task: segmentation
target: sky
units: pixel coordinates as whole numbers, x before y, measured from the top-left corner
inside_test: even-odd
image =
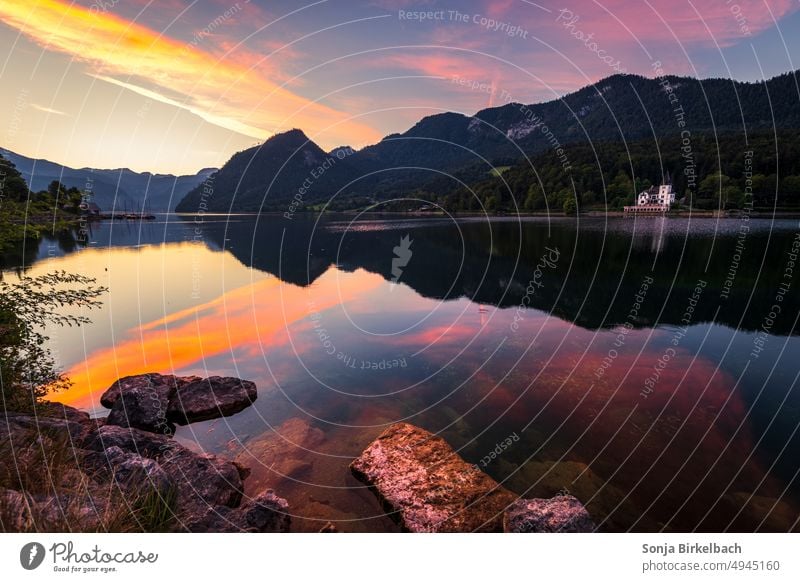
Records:
[[[389,134],[405,131],[423,117],[449,110],[469,114],[510,101],[533,103],[552,100],[621,71],[654,77],[657,65],[669,74],[727,78],[755,82],[798,68],[800,61],[800,0],[465,0],[441,2],[437,0],[237,0],[1,0],[0,9],[0,148],[74,167],[129,168],[138,171],[183,174],[223,164],[233,154],[289,129],[299,128],[326,150],[345,144],[359,149]]]

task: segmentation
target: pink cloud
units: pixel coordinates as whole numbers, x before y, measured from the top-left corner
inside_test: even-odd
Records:
[[[663,41],[691,44],[698,43],[711,44],[715,41],[722,46],[728,46],[745,37],[743,24],[752,36],[773,26],[772,12],[777,20],[797,9],[797,3],[790,0],[737,0],[736,5],[741,11],[724,2],[676,2],[672,0],[651,0],[647,2],[631,2],[627,0],[606,0],[602,2],[584,2],[569,10],[555,12],[554,16],[562,26],[570,16],[580,18],[570,30],[580,29],[587,34],[593,33],[598,42],[611,45],[628,44],[638,41],[647,46]]]

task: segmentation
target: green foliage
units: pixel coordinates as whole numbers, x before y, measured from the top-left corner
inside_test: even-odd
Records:
[[[98,298],[105,292],[105,288],[93,286],[95,280],[84,276],[59,271],[32,278],[24,278],[16,283],[0,282],[0,387],[5,407],[14,409],[27,408],[50,392],[66,389],[71,383],[59,370],[46,345],[48,339],[44,331],[47,325],[66,326],[80,325],[90,321],[84,316],[65,314],[61,311],[65,307],[90,309],[100,305]]]
[[[0,154],[0,204],[7,202],[23,202],[27,199],[29,194],[27,185],[24,179],[20,173],[12,163]]]
[[[80,212],[81,192],[76,188],[66,188],[59,182],[55,181],[51,183],[47,191],[35,193],[30,192],[22,176],[11,162],[0,155],[0,256],[16,250],[27,240],[37,240],[47,233],[60,237],[69,231],[78,220]]]
[[[573,145],[563,148],[570,161],[570,169],[565,171],[559,159],[549,151],[509,168],[500,179],[483,179],[470,183],[468,178],[477,174],[474,170],[464,170],[458,176],[467,183],[467,187],[452,186],[438,193],[448,209],[461,210],[470,187],[484,200],[494,197],[498,211],[513,211],[515,201],[522,211],[530,212],[561,209],[566,199],[574,197],[573,184],[578,196],[577,204],[582,209],[591,208],[615,210],[634,203],[637,194],[651,185],[660,183],[670,172],[678,203],[685,197],[685,204],[699,209],[742,208],[750,204],[757,208],[800,208],[800,135],[794,132],[778,133],[776,153],[776,137],[772,134],[752,134],[746,146],[737,134],[720,135],[716,137],[698,135],[693,138],[691,166],[683,156],[681,138],[667,138],[657,142],[651,140],[626,144],[616,142]],[[775,173],[776,159],[780,159],[782,176],[779,184]],[[750,168],[746,163],[745,150],[753,150]],[[752,183],[748,183],[747,171],[752,171]]]
[[[577,206],[575,200],[572,198],[568,198],[564,200],[562,207],[564,214],[569,216],[577,214]]]

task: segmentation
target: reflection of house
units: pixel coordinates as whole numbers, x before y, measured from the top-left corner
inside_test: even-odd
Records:
[[[637,204],[634,206],[624,206],[624,212],[643,214],[661,214],[667,212],[671,205],[675,203],[675,193],[672,187],[670,175],[668,173],[665,182],[658,186],[652,186],[648,189],[641,192],[637,198]]]

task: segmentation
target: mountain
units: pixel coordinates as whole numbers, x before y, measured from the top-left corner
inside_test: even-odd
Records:
[[[100,169],[86,168],[76,169],[46,160],[30,158],[4,149],[2,154],[13,163],[29,185],[30,190],[34,192],[45,190],[52,181],[57,180],[68,187],[76,187],[81,190],[88,189],[87,184],[91,184],[93,200],[103,211],[120,210],[141,211],[145,209],[152,211],[171,211],[184,196],[214,172],[215,168],[202,169],[197,174],[178,176],[167,174],[138,173],[126,168],[118,169]]]
[[[337,195],[337,200],[389,199],[420,190],[440,192],[439,184],[441,173],[460,172],[479,164],[484,167],[513,165],[528,156],[551,150],[562,160],[563,171],[570,169],[568,159],[563,154],[563,145],[684,137],[715,134],[740,134],[777,129],[800,129],[800,98],[795,73],[788,73],[759,84],[720,79],[701,80],[675,76],[653,79],[635,75],[614,75],[557,100],[531,105],[512,103],[479,111],[473,118],[452,112],[425,117],[403,134],[393,134],[378,142],[331,164],[319,179],[311,177],[310,187],[305,187],[311,170],[326,154],[299,130],[277,135],[259,146],[237,153],[220,171],[207,207],[216,211],[285,209],[297,193],[295,208],[308,207]],[[196,210],[201,190],[196,188],[179,206],[179,210],[190,212]]]
[[[341,147],[328,154],[314,143],[299,128],[274,136],[261,145],[235,154],[221,169],[187,195],[176,208],[180,212],[196,212],[204,203],[209,210],[225,212],[232,210],[251,211],[274,209],[277,200],[283,209],[290,210],[287,201],[296,201],[296,207],[302,208],[306,202],[334,194],[340,185],[357,176],[357,169],[350,164],[352,148]]]

